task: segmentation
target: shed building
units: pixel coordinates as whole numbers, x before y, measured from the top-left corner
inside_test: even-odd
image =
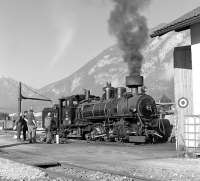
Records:
[[[171,31],[175,31],[178,32],[190,29],[191,45],[182,47],[174,47],[174,78],[175,98],[178,121],[178,147],[182,146],[184,143],[183,135],[184,133],[184,117],[187,115],[200,115],[200,7],[197,8],[191,11],[169,23],[153,31],[150,36],[152,37],[161,36]]]

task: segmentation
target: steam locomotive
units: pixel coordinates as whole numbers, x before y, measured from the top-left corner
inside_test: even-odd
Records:
[[[171,133],[171,128],[169,120],[160,118],[157,109],[155,101],[150,95],[147,95],[143,86],[143,77],[139,75],[126,77],[126,86],[131,90],[129,91],[124,87],[113,88],[109,82],[103,89],[104,92],[102,97],[91,95],[89,90],[85,90],[85,93],[61,98],[59,100],[59,104],[54,106],[53,108],[44,108],[42,116],[44,126],[44,119],[48,112],[52,112],[56,121],[57,127],[60,130],[66,130],[66,136],[72,138],[79,138],[89,140],[119,141],[136,142],[134,143],[148,142],[155,143],[167,141]]]

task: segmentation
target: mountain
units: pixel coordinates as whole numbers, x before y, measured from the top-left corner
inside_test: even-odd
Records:
[[[124,63],[122,57],[122,53],[116,45],[115,45],[107,49],[106,49],[97,56],[91,60],[85,65],[77,71],[70,76],[46,86],[39,90],[41,93],[55,99],[60,97],[83,92],[83,89],[90,89],[93,94],[102,95],[102,88],[106,83],[107,81],[111,82],[113,86],[125,86],[125,76],[128,75],[128,71],[126,63]],[[171,100],[174,97],[173,92],[173,51],[174,47],[186,45],[190,44],[190,38],[189,31],[179,32],[180,33],[172,32],[167,34],[161,37],[154,38],[149,40],[146,46],[142,51],[144,56],[142,71],[142,75],[144,76],[144,82],[149,94],[153,96],[157,100],[164,94],[168,96]]]
[[[90,89],[92,94],[98,95],[102,95],[102,87],[104,87],[107,81],[112,83],[112,85],[116,87],[125,85],[125,76],[128,75],[128,69],[126,63],[123,62],[122,53],[116,45],[115,45],[106,49],[70,76],[46,86],[38,90],[37,91],[41,94],[56,100],[60,97],[71,95],[77,93],[82,93],[84,89]],[[163,94],[173,100],[173,51],[174,47],[186,45],[190,44],[190,38],[189,31],[179,32],[180,33],[172,32],[160,37],[150,39],[143,51],[144,58],[142,70],[142,75],[145,77],[144,82],[149,94],[153,96],[157,101]],[[18,83],[15,79],[1,76],[0,79],[0,111],[13,112],[17,112]],[[51,106],[48,102],[34,101],[24,100],[22,104],[23,106],[23,110],[33,107],[34,111],[41,111],[42,107]],[[32,87],[23,84],[22,88],[24,96],[33,97],[39,97],[31,91]]]
[[[16,90],[18,82],[14,80],[14,79],[3,76],[1,76],[0,79],[0,111],[4,111],[7,112],[8,110],[13,111],[14,111],[14,107],[16,107],[17,103],[17,94]]]

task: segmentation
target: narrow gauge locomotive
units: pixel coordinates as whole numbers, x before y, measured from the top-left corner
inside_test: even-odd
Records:
[[[130,88],[131,92],[127,92],[125,87],[114,88],[108,83],[103,89],[104,93],[101,98],[90,94],[91,91],[85,90],[85,94],[77,95],[61,98],[59,100],[59,105],[56,105],[52,108],[45,108],[43,111],[43,122],[47,112],[51,111],[57,121],[57,127],[62,130],[67,130],[67,137],[80,138],[90,140],[116,140],[134,142],[149,142],[154,143],[167,141],[171,133],[171,128],[169,120],[165,119],[160,119],[157,110],[155,100],[150,96],[146,94],[143,88],[143,76],[126,76],[126,86]]]

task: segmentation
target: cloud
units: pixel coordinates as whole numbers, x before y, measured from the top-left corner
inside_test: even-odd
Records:
[[[61,59],[64,54],[66,54],[66,52],[70,45],[73,39],[74,35],[74,29],[70,28],[69,29],[61,33],[60,34],[58,42],[58,47],[54,57],[52,59],[49,64],[50,68],[53,68]]]

